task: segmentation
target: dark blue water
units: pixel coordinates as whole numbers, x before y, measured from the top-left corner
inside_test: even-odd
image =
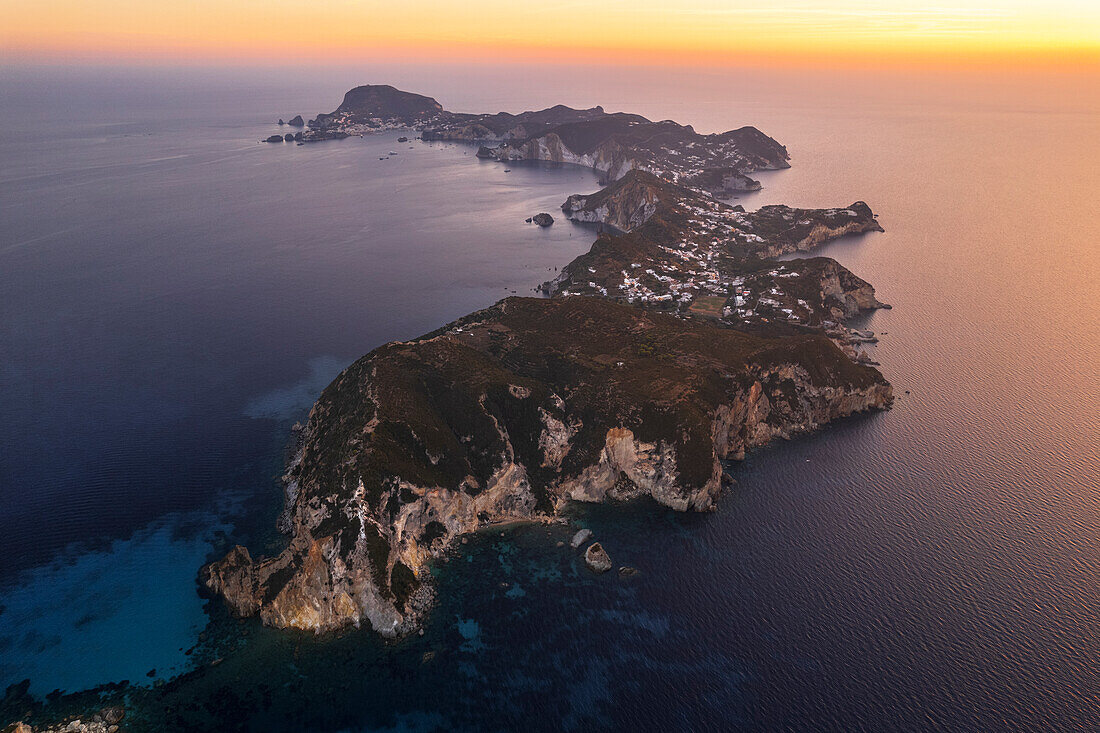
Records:
[[[522,220],[596,184],[586,171],[481,164],[462,146],[397,145],[395,135],[305,147],[260,145],[272,119],[327,109],[368,71],[278,76],[200,72],[105,74],[10,73],[3,79],[0,154],[0,564],[0,685],[30,677],[35,695],[130,679],[132,715],[152,729],[607,729],[1059,730],[1100,727],[1099,641],[1100,342],[1097,220],[1087,215],[1100,177],[1096,100],[1072,79],[922,80],[609,71],[587,76],[388,68],[385,81],[424,91],[457,110],[596,104],[694,123],[702,131],[755,123],[790,147],[793,169],[763,176],[766,190],[742,203],[829,206],[867,199],[888,231],[831,244],[825,251],[874,284],[895,309],[874,313],[867,326],[886,333],[875,354],[900,395],[895,409],[750,455],[715,515],[677,515],[647,504],[577,508],[574,521],[593,528],[616,562],[640,568],[637,578],[593,577],[558,542],[569,528],[529,526],[479,534],[437,568],[440,599],[422,636],[389,645],[357,631],[319,639],[235,622],[196,595],[195,570],[235,540],[269,552],[287,430],[341,366],[385,340],[414,336],[513,291],[524,292],[588,246],[592,233],[561,221],[543,232]]]

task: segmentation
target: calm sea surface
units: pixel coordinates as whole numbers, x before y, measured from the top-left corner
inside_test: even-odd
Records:
[[[138,729],[275,730],[597,729],[1100,730],[1100,216],[1100,104],[1097,79],[693,71],[374,68],[279,72],[6,69],[0,77],[0,688],[29,677],[33,696],[129,680],[130,719]],[[680,515],[646,504],[576,508],[574,522],[593,528],[616,563],[639,567],[636,578],[594,577],[557,544],[571,529],[526,526],[482,533],[436,569],[440,599],[422,636],[387,645],[366,631],[318,638],[238,622],[197,596],[197,567],[238,540],[263,553],[277,550],[278,475],[289,430],[338,370],[382,342],[415,336],[509,294],[524,294],[590,245],[592,232],[562,220],[545,231],[522,220],[597,186],[590,170],[482,163],[467,146],[396,142],[397,133],[308,146],[258,144],[278,119],[332,110],[347,87],[383,82],[434,96],[450,110],[520,110],[562,103],[673,118],[706,133],[752,123],[789,146],[793,169],[759,175],[766,188],[739,203],[831,206],[867,200],[887,231],[833,243],[822,250],[871,282],[893,309],[868,316],[866,326],[884,334],[874,352],[899,396],[893,411],[844,421],[819,434],[752,454],[714,515]]]

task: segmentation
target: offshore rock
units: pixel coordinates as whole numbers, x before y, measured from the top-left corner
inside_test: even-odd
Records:
[[[611,569],[613,565],[609,556],[600,543],[596,542],[589,546],[585,553],[585,562],[587,567],[595,573],[604,573]]]
[[[532,218],[533,223],[534,223],[541,227],[550,227],[554,222],[553,217],[548,213],[543,212],[536,215]]]
[[[587,528],[583,528],[576,533],[570,541],[570,545],[573,549],[577,549],[583,545],[592,535],[592,531]]]

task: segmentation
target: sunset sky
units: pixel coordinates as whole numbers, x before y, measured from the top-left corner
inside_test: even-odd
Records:
[[[150,60],[275,62],[348,60],[384,57],[590,61],[597,60],[626,63],[776,62],[824,59],[862,63],[932,63],[1001,62],[1094,65],[1100,63],[1100,3],[1095,0],[998,0],[958,0],[926,4],[883,0],[788,0],[779,3],[705,0],[605,0],[594,2],[575,0],[481,0],[475,3],[434,0],[412,3],[336,0],[313,2],[282,0],[41,0],[17,3],[4,0],[0,50],[8,60]]]

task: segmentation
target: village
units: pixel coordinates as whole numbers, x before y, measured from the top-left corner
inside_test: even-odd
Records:
[[[807,211],[774,206],[750,214],[706,196],[683,195],[663,198],[662,217],[678,226],[679,238],[668,244],[646,241],[645,257],[626,263],[578,258],[558,280],[556,296],[595,295],[687,317],[713,318],[739,328],[783,325],[800,329],[823,330],[854,359],[873,364],[867,353],[855,347],[878,341],[872,333],[844,327],[843,320],[869,308],[883,306],[874,300],[870,286],[825,257],[780,261],[762,258],[798,248],[790,244],[823,221],[843,221],[859,215],[848,208]],[[851,289],[867,288],[870,294],[855,304],[840,280],[841,273]]]

